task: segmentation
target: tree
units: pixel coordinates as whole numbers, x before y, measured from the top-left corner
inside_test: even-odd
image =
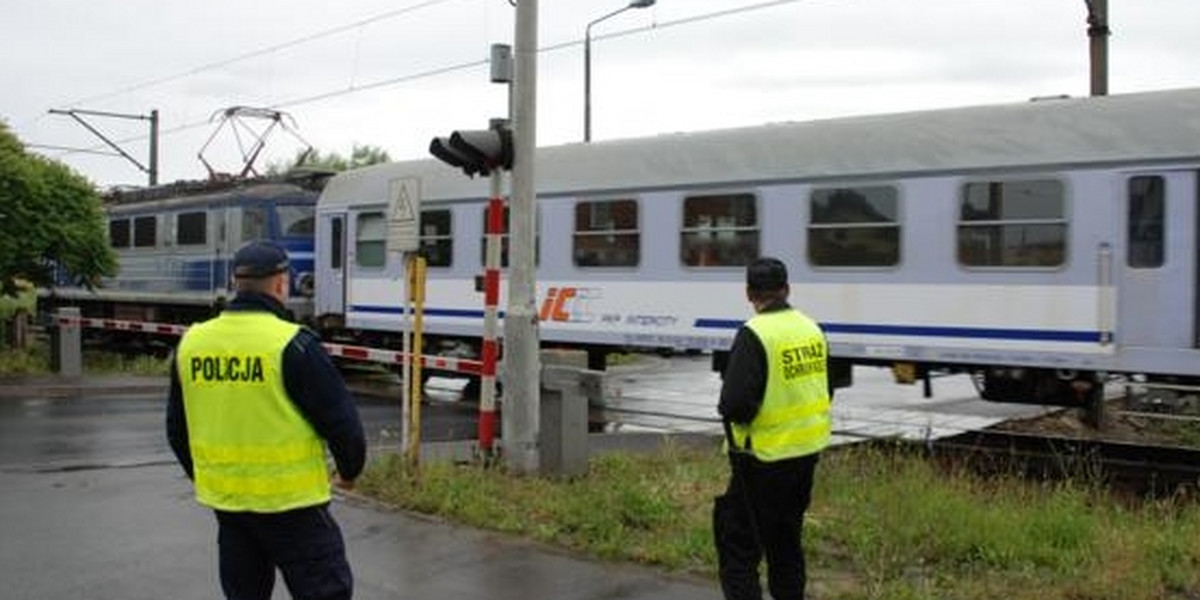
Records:
[[[331,152],[324,154],[314,148],[311,152],[304,150],[298,151],[293,159],[289,161],[273,162],[268,165],[267,174],[278,175],[297,168],[307,168],[316,167],[330,169],[336,171],[343,171],[386,162],[391,160],[386,150],[376,146],[354,144],[349,160],[336,152]]]
[[[41,287],[51,284],[58,268],[90,287],[99,277],[116,275],[116,257],[108,243],[101,198],[91,183],[62,163],[27,153],[21,143],[0,120],[0,296],[15,296],[19,290],[19,282],[25,281]]]

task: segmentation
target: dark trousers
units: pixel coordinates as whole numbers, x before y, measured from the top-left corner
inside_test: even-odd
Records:
[[[801,540],[804,514],[810,503],[815,468],[818,461],[818,454],[766,463],[746,454],[730,453],[731,476],[727,492],[714,500],[713,525],[721,586],[726,600],[761,600],[762,592],[759,576],[759,566],[765,554],[769,590],[774,600],[802,600],[806,584],[806,569]]]
[[[218,524],[219,565],[222,588],[228,600],[269,600],[275,582],[275,569],[279,568],[293,600],[349,600],[352,595],[352,576],[346,557],[343,537],[326,504],[278,513],[255,513],[215,511]]]

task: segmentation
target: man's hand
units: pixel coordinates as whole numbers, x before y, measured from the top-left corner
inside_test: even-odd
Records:
[[[341,477],[340,474],[335,472],[331,478],[331,482],[334,487],[346,491],[353,491],[355,486],[354,480],[348,480]]]

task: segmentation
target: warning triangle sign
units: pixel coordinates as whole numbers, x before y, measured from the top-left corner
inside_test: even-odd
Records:
[[[389,186],[390,198],[388,214],[389,221],[398,222],[416,221],[416,211],[414,204],[417,200],[416,196],[415,181],[411,178],[403,178],[390,181]]]

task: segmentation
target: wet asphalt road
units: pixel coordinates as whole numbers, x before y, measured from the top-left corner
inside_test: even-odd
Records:
[[[163,397],[161,393],[89,394],[86,381],[81,395],[13,397],[11,388],[0,399],[0,526],[5,539],[0,546],[0,597],[7,600],[108,599],[200,600],[221,597],[216,568],[215,524],[211,513],[193,502],[191,486],[175,463],[163,434]],[[356,598],[370,600],[415,598],[513,600],[682,599],[714,600],[721,596],[714,582],[676,577],[632,565],[601,563],[512,538],[459,527],[338,497],[332,511],[342,526],[356,577]],[[395,444],[399,410],[392,401],[365,400],[359,404],[373,447]],[[475,413],[469,403],[435,402],[425,408],[428,440],[466,424],[472,430]],[[288,598],[280,579],[273,599]]]
[[[160,394],[110,395],[100,398],[50,398],[0,399],[0,466],[27,465],[68,468],[168,461],[173,460],[165,439],[164,419],[165,399]],[[422,411],[422,439],[429,441],[470,439],[475,433],[477,411],[469,403],[440,401],[425,404]],[[398,446],[400,435],[400,413],[398,401],[358,394],[359,412],[372,447]]]

